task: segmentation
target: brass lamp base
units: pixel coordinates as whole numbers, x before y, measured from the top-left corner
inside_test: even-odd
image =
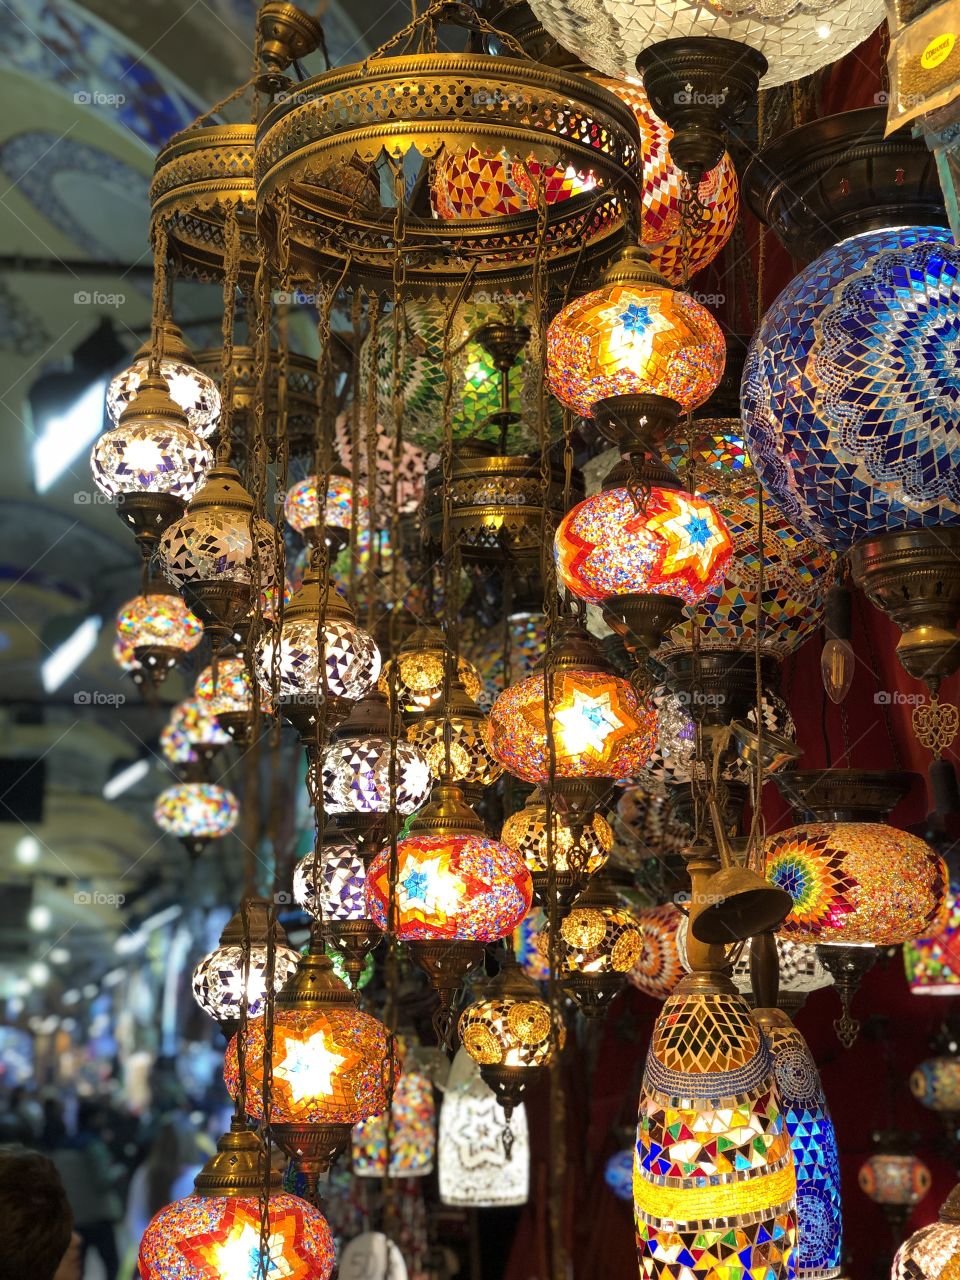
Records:
[[[565,911],[574,901],[584,886],[584,877],[570,871],[555,871],[553,877],[555,897],[561,909]],[[550,873],[546,871],[531,872],[534,897],[546,911],[550,908]]]
[[[603,616],[612,629],[621,637],[626,648],[631,654],[642,658],[659,647],[666,635],[683,621],[685,610],[684,602],[677,596],[648,593],[636,593],[611,597],[603,602]]]
[[[776,887],[747,867],[731,866],[719,871],[706,882],[703,893],[704,905],[696,912],[697,902],[693,903],[690,928],[695,937],[706,944],[723,945],[744,940],[777,927],[791,911],[793,903],[790,893]]]
[[[585,1017],[593,1019],[605,1016],[609,1004],[624,988],[626,981],[626,973],[612,973],[592,974],[578,972],[563,976],[560,984],[563,991],[577,1006],[580,1011]]]
[[[887,614],[903,632],[896,652],[903,668],[913,677],[935,685],[960,668],[960,635],[956,634],[960,616],[960,527],[891,532],[862,542],[853,548],[851,564],[854,580],[875,606]]]
[[[230,637],[249,611],[253,592],[250,584],[229,580],[214,579],[185,582],[183,586],[183,594],[187,603],[203,622],[206,634],[211,640],[212,651],[216,653]]]
[[[504,1111],[505,1118],[509,1121],[514,1111],[524,1100],[528,1087],[538,1081],[543,1074],[544,1067],[524,1066],[480,1065],[480,1076],[494,1093],[497,1101]]]
[[[318,704],[306,697],[280,697],[277,702],[282,717],[296,729],[301,743],[308,748],[316,743],[317,733],[317,724],[320,712]],[[323,711],[323,727],[327,734],[338,728],[349,717],[353,704],[346,700],[335,697],[330,697],[325,700]]]
[[[209,1198],[249,1196],[259,1196],[264,1188],[265,1152],[258,1136],[248,1129],[242,1118],[233,1116],[230,1131],[218,1140],[216,1153],[205,1164],[195,1179],[194,1187],[197,1194]],[[270,1189],[280,1191],[281,1183],[279,1171],[270,1170]]]
[[[783,796],[802,820],[809,816],[814,820],[824,822],[882,822],[909,792],[915,775],[903,772],[853,769],[832,769],[828,770],[787,770],[777,776],[776,783]]]
[[[543,790],[549,790],[556,812],[566,818],[573,827],[585,825],[597,809],[609,796],[613,783],[613,779],[605,778],[579,777],[556,778],[542,786]]]
[[[383,936],[381,929],[370,919],[356,919],[341,921],[325,921],[324,928],[326,939],[343,956],[344,966],[352,987],[357,990],[367,958],[378,944]]]
[[[860,1022],[851,1015],[852,1001],[864,978],[876,961],[878,952],[875,947],[866,945],[830,944],[819,944],[816,948],[817,957],[834,979],[834,984],[841,1001],[841,1018],[834,1020],[834,1028],[839,1039],[845,1048],[850,1048],[856,1040],[860,1029]]]
[[[684,699],[684,705],[693,719],[707,725],[729,726],[733,721],[743,721],[756,702],[756,669],[754,652],[745,650],[702,650],[696,662],[692,650],[686,649],[671,654],[664,659],[669,687]],[[779,663],[771,654],[761,657],[761,679],[765,688],[776,683]]]
[[[184,515],[185,503],[180,499],[170,494],[152,493],[123,493],[116,498],[116,510],[122,521],[131,528],[144,560],[150,560],[164,530]]]
[[[624,455],[644,455],[659,456],[662,443],[675,436],[678,428],[680,408],[676,401],[653,393],[612,397],[598,402],[593,406],[594,422],[600,434],[611,443],[617,445]]]
[[[414,941],[407,944],[412,961],[427,975],[439,998],[439,1008],[434,1016],[433,1023],[439,1045],[446,1045],[450,1038],[457,995],[467,974],[483,962],[485,949],[481,942],[436,940],[438,941]]]
[[[351,1124],[314,1124],[272,1123],[270,1127],[272,1135],[282,1150],[294,1164],[297,1171],[304,1175],[309,1195],[312,1200],[316,1200],[319,1177],[328,1172],[350,1142],[352,1131]]]
[[[134,647],[134,656],[139,667],[132,673],[135,684],[148,684],[156,689],[164,682],[168,674],[175,666],[182,653],[180,649],[171,646],[155,645],[143,645]]]

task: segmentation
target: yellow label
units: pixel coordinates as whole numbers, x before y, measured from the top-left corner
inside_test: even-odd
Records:
[[[956,40],[956,36],[949,32],[938,36],[929,42],[922,54],[920,59],[922,67],[927,70],[932,70],[941,65],[950,55],[953,50]]]

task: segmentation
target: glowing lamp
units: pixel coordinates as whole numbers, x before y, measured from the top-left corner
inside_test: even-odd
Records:
[[[193,995],[198,1005],[230,1035],[236,1028],[245,999],[248,1018],[261,1017],[265,1009],[269,952],[273,950],[273,993],[278,992],[296,968],[299,960],[297,952],[288,946],[282,926],[269,920],[269,903],[251,897],[226,925],[220,937],[218,947],[201,961],[194,971],[192,983]]]
[[[162,584],[151,584],[145,593],[134,598],[121,608],[117,616],[116,631],[118,644],[131,651],[140,679],[148,678],[154,686],[159,685],[181,657],[195,648],[203,637],[202,625],[177,594]]]
[[[435,704],[443,694],[446,648],[443,637],[437,628],[419,627],[401,644],[397,657],[384,664],[378,687],[385,697],[389,697],[394,664],[396,668],[396,684],[401,707],[407,714],[416,714]],[[483,688],[481,678],[473,664],[461,657],[457,661],[457,675],[467,695],[475,702],[479,699]]]
[[[548,825],[547,806],[538,787],[531,794],[523,809],[512,815],[504,823],[501,835],[502,842],[520,854],[531,874],[535,893],[542,895],[547,889],[550,876],[550,852],[553,858],[554,884],[559,889],[573,889],[605,864],[613,844],[613,833],[607,820],[601,814],[594,814],[587,825],[577,832],[560,814],[554,812],[552,822],[552,839],[548,842]]]
[[[254,702],[254,688],[244,658],[236,656],[223,656],[214,664],[205,668],[198,677],[194,687],[194,696],[204,703],[209,713],[234,741],[243,741],[249,729],[250,718]],[[260,709],[269,713],[269,702],[264,695],[260,697]]]
[[[221,410],[221,398],[216,384],[212,378],[198,367],[177,326],[168,320],[163,323],[160,373],[170,398],[186,416],[190,429],[202,438],[209,438],[217,429]],[[137,353],[132,364],[112,379],[106,393],[106,408],[112,422],[117,425],[123,412],[136,396],[142,384],[149,376],[150,344],[146,343]]]
[[[209,1160],[195,1180],[195,1194],[168,1205],[153,1218],[140,1241],[138,1267],[141,1280],[249,1280],[264,1270],[296,1280],[330,1280],[335,1258],[333,1238],[324,1216],[304,1199],[281,1192],[279,1172],[271,1172],[266,1210],[266,1257],[262,1251],[264,1156],[260,1139],[237,1120],[231,1132],[219,1140],[217,1154]]]
[[[319,855],[315,852],[308,854],[298,862],[294,872],[294,899],[301,908],[315,919],[327,921],[362,919],[365,914],[364,888],[366,877],[364,860],[354,844],[344,841],[328,844],[324,843]]]
[[[917,995],[952,996],[960,992],[960,897],[952,887],[948,892],[945,922],[934,936],[911,940],[904,944],[903,955],[907,978],[912,992]]]
[[[323,714],[326,729],[332,729],[349,714],[351,707],[368,693],[380,673],[381,655],[372,637],[357,625],[354,611],[331,583],[322,585],[317,569],[312,565],[284,613],[279,637],[268,631],[260,640],[254,660],[258,680],[264,691],[272,691],[275,667],[279,674],[279,706],[284,716],[299,730],[303,742],[315,741],[317,720]],[[321,615],[323,640],[322,657],[319,638]]]
[[[216,784],[201,782],[182,782],[168,788],[157,798],[154,810],[154,820],[163,831],[180,838],[192,854],[198,853],[208,841],[225,837],[234,829],[239,818],[239,806],[233,792]]]
[[[549,961],[541,950],[539,938],[546,932],[548,925],[547,917],[541,906],[534,906],[520,922],[514,932],[512,940],[513,949],[520,967],[527,976],[538,982],[549,981]]]
[[[632,1203],[633,1199],[633,1181],[634,1151],[632,1147],[612,1154],[607,1161],[604,1168],[604,1182],[617,1198]]]
[[[930,1190],[932,1179],[929,1169],[920,1159],[910,1154],[894,1152],[878,1152],[868,1157],[858,1172],[858,1183],[862,1192],[877,1205],[908,1209],[919,1203]]]
[[[601,1016],[612,998],[624,987],[628,974],[641,956],[642,936],[633,916],[619,907],[616,895],[604,881],[604,873],[599,873],[560,923],[558,946],[558,976],[564,991],[588,1017]],[[541,950],[548,955],[547,939],[540,937]]]
[[[210,761],[218,750],[232,742],[230,736],[220,727],[207,702],[194,697],[183,701],[173,708],[168,722],[161,733],[160,741],[164,758],[170,763],[176,765],[188,765]]]
[[[910,1079],[911,1092],[918,1102],[931,1110],[952,1115],[960,1114],[960,1059],[953,1056],[939,1056],[924,1061],[912,1073]]]
[[[352,1163],[354,1175],[365,1177],[388,1177],[405,1178],[426,1176],[434,1170],[436,1143],[436,1119],[432,1085],[428,1076],[415,1068],[403,1069],[397,1082],[389,1112],[389,1163],[387,1158],[388,1130],[387,1113],[374,1116],[360,1122],[354,1127],[352,1137]]]
[[[359,486],[355,504],[352,477],[333,472],[327,476],[323,520],[321,526],[318,477],[313,475],[300,480],[288,490],[284,504],[284,514],[288,524],[309,543],[316,541],[322,526],[327,544],[338,550],[347,544],[354,519],[354,508],[356,504],[356,522],[358,530],[363,529],[367,523],[367,495],[363,486]]]
[[[435,779],[440,779],[449,768],[450,780],[456,783],[470,798],[479,798],[485,788],[493,784],[503,772],[502,765],[492,757],[487,744],[487,717],[474,700],[470,698],[460,680],[451,681],[449,700],[435,708],[429,708],[407,729],[408,740],[423,754]]]
[[[631,984],[645,994],[663,1000],[670,996],[686,971],[681,959],[678,943],[678,932],[686,927],[686,918],[672,902],[639,910],[634,913],[634,920],[640,932],[641,948],[638,956],[627,976]]]
[[[941,1209],[937,1223],[921,1228],[902,1244],[895,1256],[891,1272],[891,1280],[939,1280],[948,1277],[960,1250],[960,1187],[955,1187]]]
[[[391,748],[389,709],[380,694],[369,694],[355,705],[347,721],[332,734],[333,740],[321,755],[321,772],[325,807],[327,814],[386,814],[393,808],[406,817],[420,807],[428,797],[431,779],[429,766],[420,751],[408,742],[400,740]],[[391,754],[393,758],[393,784],[391,788]]]
[[[479,1074],[479,1066],[462,1047],[454,1058],[440,1112],[438,1154],[440,1199],[444,1204],[477,1208],[526,1204],[529,1195],[530,1149],[526,1112],[523,1104],[516,1108],[508,1124],[492,1091]],[[508,1128],[513,1142],[503,1141]]]

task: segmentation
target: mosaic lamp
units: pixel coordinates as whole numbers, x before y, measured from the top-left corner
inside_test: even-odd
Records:
[[[952,884],[947,896],[946,916],[941,928],[933,936],[914,939],[904,943],[903,956],[907,979],[914,995],[953,996],[960,993],[960,897]]]
[[[245,659],[226,651],[218,657],[216,662],[204,668],[195,682],[194,697],[203,702],[208,712],[234,742],[243,742],[249,730],[255,693]],[[262,711],[269,713],[270,705],[266,697],[261,694],[260,703]]]
[[[454,1058],[440,1111],[438,1146],[439,1192],[442,1203],[458,1207],[487,1208],[523,1205],[528,1201],[530,1173],[530,1141],[525,1107],[522,1103],[514,1111],[508,1125],[493,1092],[481,1077],[478,1065],[462,1046]],[[503,1142],[508,1127],[512,1137],[512,1144]]]
[[[563,991],[587,1017],[603,1016],[609,1003],[625,986],[628,974],[640,958],[643,945],[641,931],[632,914],[620,908],[617,895],[603,871],[596,875],[560,923],[557,945],[557,974]],[[544,954],[549,956],[549,940],[541,934],[539,945]]]
[[[437,1136],[433,1087],[429,1076],[417,1068],[414,1052],[404,1054],[404,1066],[394,1088],[393,1098],[388,1111],[359,1122],[352,1131],[352,1166],[354,1174],[361,1177],[377,1177],[406,1178],[427,1176],[434,1170]]]
[[[384,697],[389,697],[394,666],[396,670],[397,695],[404,714],[415,715],[434,705],[442,695],[447,648],[440,628],[422,626],[416,628],[401,645],[396,657],[384,664],[378,686]],[[479,700],[483,687],[481,678],[474,665],[461,656],[457,658],[457,675],[467,694],[474,702]]]
[[[358,486],[355,504],[352,477],[333,470],[326,478],[326,494],[322,523],[320,515],[318,476],[312,474],[297,482],[288,490],[284,503],[284,514],[288,524],[310,544],[316,543],[322,529],[325,542],[334,556],[347,545],[354,519],[354,506],[356,506],[356,526],[359,531],[368,526],[368,501],[366,491],[362,485]]]
[[[633,1173],[635,1153],[632,1146],[615,1153],[609,1157],[604,1167],[604,1183],[618,1199],[632,1203],[633,1199]]]
[[[459,789],[445,781],[436,786],[429,802],[410,823],[407,836],[396,845],[397,874],[393,923],[399,941],[406,942],[414,961],[426,972],[441,998],[436,1024],[442,1036],[448,1031],[454,998],[465,974],[482,961],[485,945],[507,937],[530,908],[532,893],[530,876],[520,857],[512,850],[486,836],[481,820],[465,802]],[[391,892],[389,850],[376,856],[368,870],[366,885],[367,913],[381,928],[386,930]]]
[[[640,1097],[634,1172],[635,1221],[641,1274],[654,1280],[671,1280],[680,1257],[688,1275],[704,1278],[727,1271],[782,1280],[794,1276],[797,1241],[796,1178],[790,1140],[768,1046],[748,1006],[723,972],[723,949],[699,942],[691,937],[691,972],[666,1001],[654,1027]],[[695,844],[685,851],[692,886],[691,911],[694,920],[719,861],[715,849]]]
[[[178,766],[192,766],[209,763],[219,750],[231,743],[231,737],[221,728],[206,702],[194,697],[176,704],[160,737],[162,753],[169,763]]]
[[[960,1186],[954,1188],[940,1210],[937,1222],[922,1228],[909,1237],[899,1248],[894,1260],[891,1272],[891,1280],[939,1280],[950,1275],[960,1252]]]
[[[922,1105],[949,1118],[953,1125],[960,1114],[960,1060],[954,1055],[942,1055],[925,1060],[911,1074],[910,1087],[913,1097]]]
[[[190,429],[185,414],[171,399],[161,376],[146,377],[132,400],[122,412],[117,426],[102,434],[93,446],[91,461],[94,481],[106,497],[115,500],[119,516],[133,531],[145,559],[151,556],[163,531],[182,515],[184,506],[201,488],[213,463],[213,455],[204,441]]]
[[[541,791],[538,786],[529,796],[523,808],[505,820],[501,834],[502,842],[522,857],[531,875],[534,893],[539,901],[544,902],[550,880],[550,857],[552,852],[554,888],[565,902],[571,900],[584,881],[604,865],[613,846],[613,832],[606,818],[597,813],[578,831],[560,814],[555,811],[552,816],[552,839],[548,841],[548,808]]]
[[[367,914],[365,897],[366,869],[370,856],[364,854],[357,840],[345,838],[337,828],[324,832],[323,844],[299,861],[294,871],[293,892],[296,903],[315,920],[322,923],[328,946],[335,949],[343,964],[350,983],[356,989],[360,988],[368,959],[383,935],[381,929]]]
[[[357,625],[354,610],[330,582],[322,584],[316,564],[311,566],[284,612],[279,634],[269,630],[260,638],[254,658],[258,682],[265,691],[273,691],[275,668],[279,674],[278,706],[285,719],[294,725],[307,745],[315,741],[317,722],[321,715],[328,732],[347,717],[352,707],[372,689],[380,673],[381,655],[372,637]],[[320,627],[321,615],[323,647],[321,676]]]
[[[552,759],[544,703],[544,675],[541,671],[506,689],[494,703],[489,720],[489,742],[492,753],[512,775],[545,788],[548,784],[555,808],[575,826],[583,826],[616,780],[634,777],[648,762],[654,743],[655,717],[653,710],[616,671],[585,631],[572,627],[550,655],[552,679],[550,721],[554,750]]]
[[[880,1207],[890,1227],[894,1243],[900,1245],[905,1227],[915,1207],[928,1193],[932,1184],[932,1176],[925,1163],[909,1151],[909,1143],[905,1136],[892,1132],[875,1133],[874,1140],[878,1149],[863,1162],[858,1173],[858,1183],[862,1193]]]
[[[724,367],[725,345],[721,331],[709,311],[687,293],[674,291],[663,277],[651,269],[643,250],[630,246],[606,271],[600,288],[568,303],[550,323],[547,332],[546,366],[549,389],[564,407],[595,421],[598,431],[625,452],[650,452],[659,440],[676,432],[680,411],[691,411],[707,399],[719,381]]]
[[[270,523],[255,516],[253,499],[243,486],[238,471],[227,463],[219,463],[210,471],[205,484],[190,504],[185,515],[164,531],[157,553],[167,578],[178,588],[207,627],[215,652],[247,615],[258,589],[272,591],[276,574],[274,532]]]
[[[791,1145],[797,1185],[796,1198],[798,1233],[796,1260],[797,1280],[835,1280],[842,1275],[842,1214],[839,1159],[836,1135],[817,1067],[805,1040],[785,1012],[778,1008],[759,1008],[754,1016],[767,1041],[772,1060],[782,1114]]]
[[[234,829],[239,818],[239,807],[236,797],[230,790],[213,783],[190,781],[178,783],[166,789],[158,796],[154,810],[154,819],[161,830],[180,839],[192,857],[197,857],[209,841],[224,838]]]
[[[384,1111],[389,1103],[389,1084],[399,1076],[400,1063],[385,1025],[356,1008],[356,996],[335,974],[315,930],[308,954],[299,958],[299,965],[276,996],[272,1045],[272,1088],[269,1121],[272,1134],[315,1193],[317,1179],[348,1144],[353,1124]],[[262,1018],[249,1023],[243,1048],[246,1084],[245,1108],[249,1117],[263,1119],[263,1075],[266,1032]],[[240,1091],[238,1035],[233,1036],[227,1049],[223,1074],[229,1093],[236,1100]]]
[[[481,1078],[492,1089],[508,1120],[525,1097],[527,1089],[538,1081],[565,1039],[565,1031],[561,1023],[554,1031],[550,1009],[535,982],[524,974],[511,951],[500,955],[501,970],[496,977],[474,983],[473,999],[460,1015],[458,1027],[461,1042],[468,1053],[479,1065]]]
[[[549,964],[540,947],[540,938],[546,935],[548,924],[547,915],[541,906],[534,905],[517,926],[512,937],[512,945],[520,967],[527,976],[538,982],[545,982],[549,980]]]
[[[491,754],[487,742],[487,715],[467,693],[461,681],[456,677],[451,682],[448,700],[426,710],[407,729],[408,740],[419,750],[427,761],[434,779],[438,779],[447,771],[469,801],[474,803],[481,798],[485,789],[493,784],[502,775],[503,767]]]
[[[170,398],[186,416],[189,428],[204,440],[214,434],[219,423],[221,408],[221,398],[216,382],[197,365],[179,327],[167,318],[162,325],[160,372]],[[148,378],[152,343],[147,341],[137,352],[132,364],[113,378],[107,389],[106,400],[107,411],[112,422],[119,425],[121,414],[134,399],[143,383]]]
[[[627,975],[629,982],[644,994],[663,1000],[670,996],[687,970],[682,962],[678,939],[681,930],[685,936],[687,918],[673,902],[634,911],[633,918],[639,930],[641,942],[640,952]]]
[[[235,1118],[230,1132],[219,1140],[216,1152],[195,1179],[194,1194],[166,1206],[150,1222],[140,1242],[138,1264],[140,1280],[248,1280],[263,1273],[303,1280],[330,1280],[336,1255],[330,1228],[320,1211],[300,1197],[282,1192],[279,1171],[270,1172],[270,1193],[264,1207],[265,1155],[261,1139],[247,1128],[242,1118]],[[265,1249],[262,1233],[265,1218],[267,1225]]]
[[[117,640],[123,648],[130,650],[135,661],[134,679],[137,684],[148,680],[155,689],[184,655],[196,648],[203,636],[203,626],[176,592],[165,583],[159,581],[149,583],[144,592],[126,603],[117,614],[116,629]]]
[[[287,945],[286,935],[279,923],[270,921],[270,903],[249,895],[222,931],[217,948],[199,962],[193,973],[192,986],[194,998],[202,1010],[219,1024],[227,1039],[236,1031],[245,1000],[248,1018],[258,1018],[264,1014],[266,1002],[266,979],[271,947],[273,952],[273,993],[277,993],[296,968],[299,960],[298,953]]]
[[[399,739],[392,753],[389,709],[382,695],[375,691],[355,703],[348,719],[333,732],[330,745],[323,750],[320,761],[325,810],[328,815],[386,815],[393,809],[405,817],[419,809],[428,798],[431,782],[430,768],[421,752],[411,744]],[[391,789],[391,754],[394,758],[394,777]]]

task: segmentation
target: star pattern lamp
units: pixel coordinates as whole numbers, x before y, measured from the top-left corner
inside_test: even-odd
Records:
[[[529,1195],[530,1151],[527,1117],[522,1103],[514,1110],[508,1125],[493,1092],[480,1076],[479,1066],[462,1047],[454,1058],[440,1112],[438,1148],[439,1192],[443,1204],[470,1208],[502,1207],[526,1204]],[[512,1144],[504,1144],[504,1136],[508,1126],[512,1136]]]
[[[346,840],[335,830],[324,841],[321,849],[305,856],[296,866],[293,881],[294,898],[298,905],[317,922],[322,921],[329,948],[333,948],[352,986],[358,989],[362,986],[368,960],[372,963],[372,952],[382,937],[381,928],[367,914],[365,894],[368,855],[362,852],[356,841]]]
[[[352,1137],[352,1165],[354,1174],[361,1177],[379,1177],[404,1178],[428,1176],[434,1170],[436,1145],[436,1117],[432,1085],[428,1076],[414,1066],[403,1070],[396,1084],[389,1112],[389,1161],[387,1156],[388,1140],[387,1113],[374,1116],[360,1122],[354,1127]]]
[[[221,401],[219,390],[213,379],[198,367],[178,327],[167,319],[163,324],[161,335],[162,353],[160,364],[160,373],[170,398],[184,414],[191,430],[204,440],[214,434],[219,424]],[[149,341],[141,347],[131,365],[113,378],[107,389],[106,408],[112,422],[118,425],[122,413],[134,399],[149,374],[151,345]]]
[[[658,906],[639,910],[634,913],[634,920],[639,930],[641,942],[639,955],[627,975],[631,984],[645,994],[661,1000],[668,998],[687,971],[682,963],[678,943],[678,932],[682,926],[684,933],[686,928],[686,918],[672,902]]]
[[[249,896],[244,907],[237,911],[221,933],[218,947],[200,961],[193,973],[192,986],[194,998],[202,1010],[222,1027],[229,1039],[237,1027],[245,999],[248,1018],[258,1018],[264,1013],[266,998],[266,978],[271,946],[273,951],[273,993],[278,992],[297,967],[300,957],[287,943],[285,932],[277,922],[270,923],[268,902]]]
[[[421,807],[429,794],[431,774],[426,760],[417,748],[401,739],[395,744],[393,789],[391,790],[391,747],[389,710],[381,694],[369,694],[355,705],[348,719],[332,736],[333,740],[321,755],[321,772],[326,814],[387,814],[393,806],[405,817]]]
[[[118,643],[131,652],[136,664],[135,680],[149,679],[156,688],[180,659],[198,645],[203,635],[203,626],[177,594],[161,582],[150,585],[145,593],[135,597],[122,607],[117,616],[116,631]]]
[[[281,1192],[279,1173],[273,1173],[266,1211],[267,1228],[265,1249],[262,1244],[264,1160],[260,1139],[237,1120],[231,1132],[219,1140],[218,1151],[196,1178],[194,1194],[164,1207],[151,1221],[140,1242],[138,1265],[141,1280],[250,1280],[262,1272],[291,1280],[330,1280],[335,1259],[334,1242],[324,1216],[306,1200]]]

